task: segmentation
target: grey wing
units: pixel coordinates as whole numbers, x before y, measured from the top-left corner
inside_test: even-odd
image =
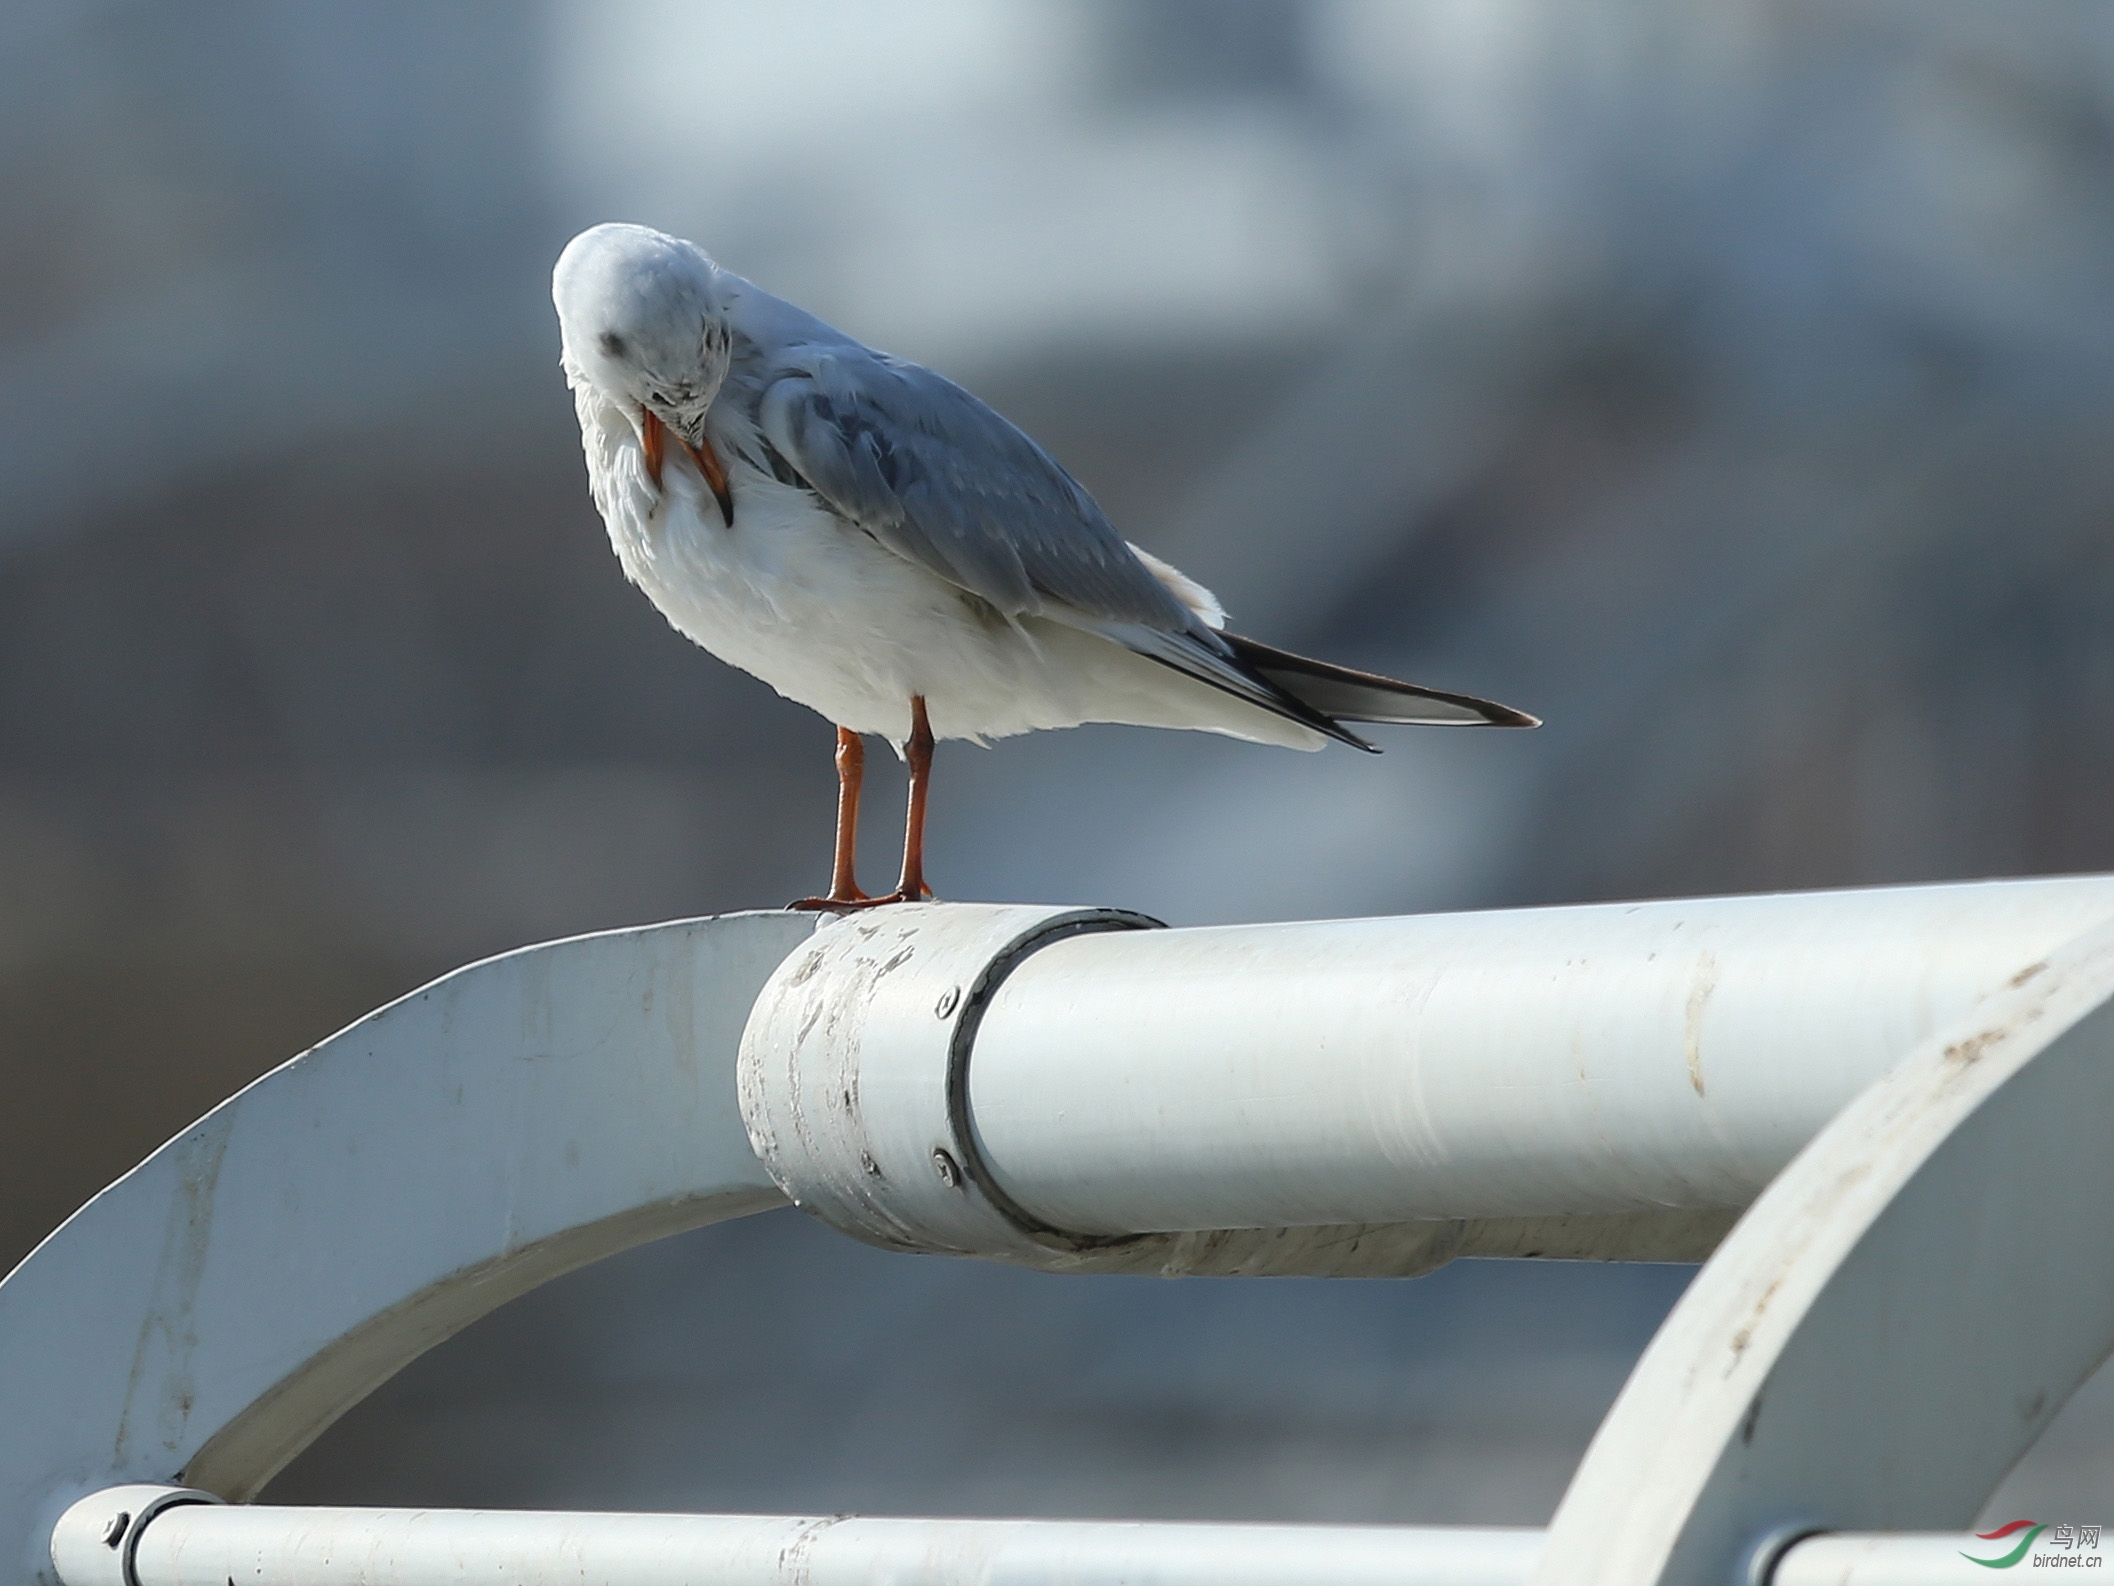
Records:
[[[1027,435],[965,391],[929,369],[859,349],[804,346],[762,390],[755,415],[762,437],[838,514],[889,549],[1012,616],[1037,615],[1091,631],[1200,680],[1350,742],[1360,741],[1283,689],[1242,665],[1230,644],[1187,609],[1136,556],[1087,493]]]
[[[1177,633],[1196,625],[1190,614],[1139,561],[1087,493],[1028,436],[965,391],[929,370],[857,350],[803,349],[798,366],[771,382],[760,395],[757,418],[764,437],[831,507],[886,547],[984,599],[1006,615],[1030,614],[1144,625]]]

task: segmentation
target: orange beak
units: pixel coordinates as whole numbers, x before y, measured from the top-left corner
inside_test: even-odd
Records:
[[[728,475],[708,440],[695,444],[683,437],[681,443],[694,461],[720,507],[726,526],[732,528],[734,521],[734,512]],[[666,427],[651,410],[642,408],[642,451],[648,475],[656,487],[660,488],[664,454]]]
[[[647,472],[656,489],[661,486],[665,430],[662,423],[651,409],[641,409],[642,450]]]
[[[731,528],[735,519],[728,476],[708,439],[698,444],[684,443],[720,506],[726,526]]]

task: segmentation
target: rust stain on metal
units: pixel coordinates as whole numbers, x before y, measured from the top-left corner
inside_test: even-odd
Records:
[[[1718,980],[1718,963],[1714,953],[1706,950],[1699,954],[1686,1006],[1684,1024],[1684,1056],[1690,1084],[1699,1097],[1705,1096],[1706,1088],[1702,1064],[1701,1033],[1703,1015]]]
[[[1974,1064],[1992,1049],[2013,1036],[2023,1027],[2037,1021],[2042,1015],[2042,1008],[2035,1006],[2023,1010],[2011,1018],[1983,1030],[1945,1047],[1944,1058],[1950,1064],[1963,1067]]]
[[[1728,1377],[1737,1368],[1757,1329],[1785,1280],[1786,1273],[1780,1269],[1752,1305],[1745,1323],[1729,1339],[1731,1355],[1724,1368],[1724,1375]],[[1821,1226],[1832,1215],[1827,1206],[1847,1195],[1871,1174],[1871,1163],[1858,1163],[1839,1175],[1826,1198],[1827,1204],[1808,1207],[1807,1220],[1808,1226]]]
[[[2008,1033],[2002,1026],[1980,1032],[1959,1042],[1953,1043],[1946,1047],[1944,1054],[1946,1061],[1964,1066],[1978,1061],[1990,1047]]]
[[[1959,1041],[1949,1044],[1944,1051],[1945,1062],[1957,1068],[1971,1066],[1993,1049],[2045,1015],[2050,992],[2060,988],[2044,988],[2037,998],[1999,1021]],[[2046,970],[2049,964],[2044,960],[2020,970],[2009,982],[2014,987],[2022,986]]]
[[[1772,1280],[1754,1304],[1748,1322],[1734,1333],[1730,1342],[1735,1364],[1751,1342],[1753,1334],[1782,1284],[1784,1278],[1781,1273]]]

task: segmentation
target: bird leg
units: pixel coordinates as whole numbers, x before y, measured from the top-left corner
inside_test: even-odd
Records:
[[[858,816],[865,756],[862,737],[849,729],[838,727],[835,757],[839,778],[839,794],[831,892],[832,899],[849,902],[866,901],[866,896],[858,886],[855,876]]]
[[[797,910],[847,910],[893,903],[928,901],[933,895],[923,876],[923,839],[931,767],[935,744],[923,696],[911,697],[912,730],[905,746],[905,759],[910,769],[902,872],[896,891],[881,897],[869,897],[859,890],[853,875],[858,804],[864,757],[863,744],[858,735],[840,726],[837,755],[840,783],[836,859],[830,895],[801,899],[787,906]]]
[[[927,797],[935,742],[928,720],[926,701],[921,694],[912,697],[912,731],[904,752],[910,771],[902,870],[897,889],[888,901],[925,901],[934,895],[923,877],[923,850]]]
[[[855,877],[858,814],[864,764],[863,739],[850,729],[838,726],[835,759],[839,780],[836,837],[831,891],[827,897],[811,897],[798,900],[787,907],[798,910],[819,910],[857,907],[884,900],[871,899],[859,889]]]
[[[923,842],[929,780],[935,744],[923,695],[911,699],[912,730],[905,746],[905,758],[910,771],[902,870],[897,890],[883,897],[868,897],[858,889],[854,876],[857,813],[864,758],[863,743],[857,734],[839,726],[837,758],[840,781],[836,856],[831,893],[826,897],[806,897],[787,906],[796,910],[847,910],[893,903],[928,901],[933,895],[923,876]]]

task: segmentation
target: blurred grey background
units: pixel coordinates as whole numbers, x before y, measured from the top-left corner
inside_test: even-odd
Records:
[[[933,878],[948,896],[1111,903],[1193,923],[2114,867],[2114,14],[2062,0],[1718,0],[784,0],[775,4],[17,0],[0,11],[0,1062],[0,1265],[212,1100],[379,1002],[467,959],[570,931],[782,902],[826,879],[830,728],[687,646],[622,581],[588,501],[546,293],[548,264],[573,230],[612,217],[659,224],[872,342],[940,366],[1042,437],[1137,539],[1215,587],[1247,632],[1543,713],[1540,734],[1392,734],[1380,761],[1101,727],[941,755]],[[875,1254],[784,1213],[648,1247],[535,1294],[434,1352],[327,1435],[273,1490],[310,1501],[1539,1521],[1685,1271],[1466,1263],[1410,1284],[1069,1279]],[[2114,1506],[2114,1388],[2088,1388],[1991,1508],[2089,1520]],[[886,804],[869,819],[869,874],[893,861]]]

